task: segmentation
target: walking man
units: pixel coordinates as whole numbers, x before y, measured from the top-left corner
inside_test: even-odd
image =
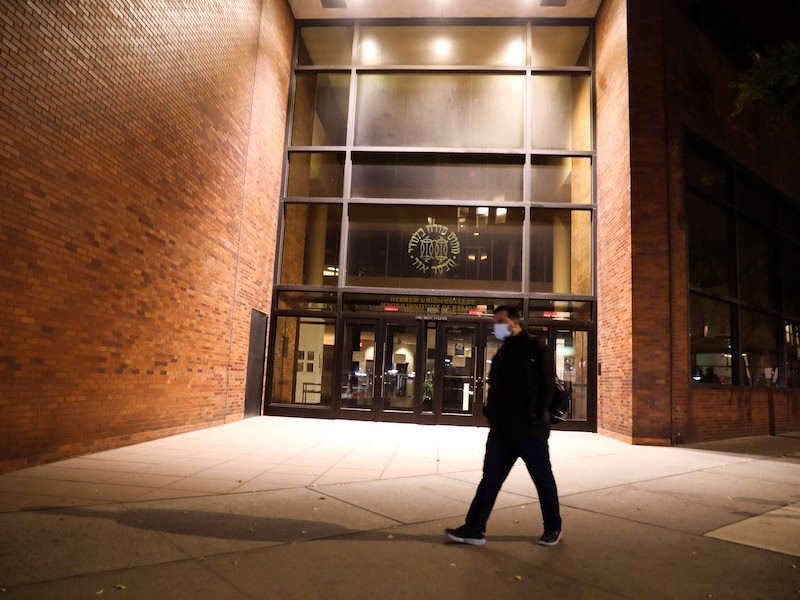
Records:
[[[522,458],[537,490],[543,518],[544,531],[538,540],[542,546],[554,546],[560,541],[562,526],[557,489],[550,462],[548,442],[550,431],[550,422],[547,408],[554,393],[554,373],[551,356],[544,344],[524,331],[517,308],[510,306],[498,306],[494,312],[494,334],[503,344],[492,360],[488,382],[490,386],[485,411],[490,427],[487,439],[482,478],[463,525],[454,529],[446,529],[447,536],[453,541],[479,546],[485,545],[486,525],[499,492],[517,458]]]

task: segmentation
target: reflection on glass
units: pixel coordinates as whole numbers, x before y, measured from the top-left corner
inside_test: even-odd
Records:
[[[592,294],[592,244],[591,211],[572,211],[565,209],[537,209],[532,211],[531,232],[531,290],[536,292],[557,293]]]
[[[794,318],[800,320],[800,278],[797,274],[798,265],[800,265],[800,246],[784,242],[783,247],[783,255],[782,259],[783,267],[783,290],[784,312]]]
[[[525,64],[525,27],[520,25],[508,26],[391,26],[363,26],[360,31],[360,41],[358,53],[359,65],[454,65],[521,66]]]
[[[345,153],[326,153],[290,152],[289,157],[288,182],[287,195],[291,197],[341,197],[343,192],[344,166]]]
[[[284,284],[327,285],[336,285],[338,281],[340,236],[342,209],[340,204],[315,204],[287,203],[283,206],[285,211],[280,282]]]
[[[273,375],[271,385],[271,404],[317,405],[330,406],[332,397],[332,376],[335,335],[335,321],[330,319],[278,316],[276,320],[275,355]]]
[[[734,384],[731,360],[733,351],[731,333],[731,312],[729,304],[692,293],[690,297],[689,315],[690,323],[690,349],[692,372],[692,379],[699,382],[710,383]]]
[[[335,293],[330,293],[306,291],[282,291],[278,293],[278,308],[281,310],[301,310],[332,311],[336,310],[337,298]]]
[[[779,377],[778,368],[776,336],[776,321],[773,316],[746,309],[741,307],[740,312],[741,357],[740,369],[742,384],[757,387],[772,386],[776,385]]]
[[[786,367],[785,384],[787,388],[794,389],[800,388],[800,324],[787,321],[784,324],[784,342],[786,361]]]
[[[346,323],[344,331],[343,348],[341,404],[341,408],[371,409],[374,391],[375,339],[375,324]]]
[[[416,372],[416,360],[417,330],[416,325],[406,325],[388,324],[386,328],[386,333],[384,355],[383,397],[385,410],[413,411],[414,407]]]
[[[531,300],[529,307],[529,318],[534,319],[538,319],[545,318],[557,320],[567,320],[592,321],[592,302],[580,302],[553,300]]]
[[[370,146],[417,146],[464,148],[520,148],[523,143],[523,104],[524,76],[509,74],[459,74],[441,73],[401,74],[369,73],[358,76],[355,144]]]
[[[319,27],[309,26],[301,28],[298,43],[298,51],[297,64],[302,66],[317,65],[348,65],[352,62],[353,26],[333,27]]]
[[[360,198],[385,198],[482,200],[491,201],[521,201],[523,189],[523,156],[471,155],[368,153],[354,153],[353,158],[352,197]]]
[[[346,286],[416,288],[520,290],[521,285],[521,248],[523,210],[518,208],[386,205],[382,206],[354,205],[350,207],[349,241]]]
[[[476,367],[475,362],[476,353],[475,342],[476,332],[474,326],[449,326],[445,327],[445,342],[446,346],[443,378],[442,413],[468,415],[472,414],[473,408]]]
[[[292,125],[292,146],[345,146],[348,113],[349,75],[305,73],[296,74],[296,85],[294,99],[294,111]]]
[[[737,234],[739,273],[739,292],[740,300],[766,308],[771,308],[777,305],[778,272],[777,265],[776,241],[771,233],[740,218],[738,221]]]
[[[588,204],[592,203],[592,178],[591,159],[587,157],[570,157],[534,156],[531,160],[531,200],[536,203],[577,203]]]
[[[719,200],[728,200],[727,187],[727,170],[723,162],[690,140],[686,143],[684,162],[686,183]]]
[[[723,294],[730,294],[732,287],[732,269],[729,213],[723,208],[688,191],[686,203],[688,230],[689,281],[691,285]]]
[[[423,382],[422,399],[422,413],[433,413],[433,401],[435,390],[436,365],[437,331],[437,323],[427,322],[425,332],[426,353],[425,360],[425,378]]]
[[[531,54],[531,65],[535,67],[559,67],[588,66],[590,61],[589,27],[579,26],[533,26],[532,31]]]
[[[591,88],[589,75],[537,75],[531,78],[531,106],[532,144],[535,149],[590,150],[592,142],[591,135]]]
[[[567,419],[572,420],[587,420],[588,394],[589,353],[589,336],[587,331],[571,330],[564,330],[558,329],[556,333],[555,346],[555,364],[556,376],[564,382],[565,386],[571,397],[571,403],[567,410]]]

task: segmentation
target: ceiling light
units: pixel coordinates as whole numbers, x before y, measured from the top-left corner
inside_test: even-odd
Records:
[[[450,49],[450,43],[445,40],[438,40],[435,44],[435,50],[438,56],[445,56],[449,53]]]

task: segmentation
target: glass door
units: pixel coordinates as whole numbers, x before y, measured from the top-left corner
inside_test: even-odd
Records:
[[[340,409],[351,413],[366,412],[372,412],[376,387],[376,371],[375,366],[377,345],[376,340],[377,322],[346,322],[344,326],[342,352]],[[357,415],[346,415],[351,418]]]
[[[415,409],[419,412],[416,390],[418,325],[414,323],[405,324],[391,323],[385,323],[383,333],[383,376],[382,411],[413,413]]]

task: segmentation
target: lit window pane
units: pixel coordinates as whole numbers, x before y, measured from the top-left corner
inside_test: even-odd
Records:
[[[361,65],[456,65],[521,66],[525,64],[525,28],[521,26],[441,26],[437,27],[415,26],[365,26],[361,28],[358,56]]]
[[[690,349],[693,380],[698,382],[733,384],[731,362],[732,357],[731,322],[731,312],[729,304],[698,295],[690,295]]]
[[[591,159],[587,157],[564,157],[543,156],[531,158],[531,197],[533,202],[544,203],[576,203],[587,204],[592,203],[592,178]]]
[[[343,192],[344,166],[345,153],[316,153],[294,152],[289,154],[288,182],[287,195],[291,197],[341,197]]]
[[[545,293],[592,294],[592,267],[591,252],[592,244],[591,211],[581,211],[537,209],[532,212],[531,233],[531,291]]]
[[[539,75],[532,78],[531,91],[531,102],[532,144],[535,149],[591,150],[591,88],[589,75]]]
[[[284,284],[327,285],[336,285],[338,280],[340,236],[342,208],[340,205],[319,204],[298,204],[290,203],[285,205],[285,211],[280,282]]]
[[[271,404],[288,404],[308,406],[330,406],[332,397],[332,379],[330,375],[334,370],[333,364],[335,333],[335,320],[318,318],[277,316],[275,320],[275,337],[273,374],[270,384]]]
[[[800,247],[793,244],[783,243],[783,291],[784,307],[785,313],[793,318],[800,320],[800,277],[798,277],[798,265],[800,265]]]
[[[378,146],[417,146],[463,148],[520,148],[523,143],[523,100],[524,78],[517,75],[437,74],[367,74],[358,76],[358,92],[355,141],[357,145]]]
[[[348,111],[349,75],[298,73],[296,79],[296,83],[292,129],[292,145],[299,146],[345,146]]]
[[[456,200],[521,201],[523,189],[523,156],[406,154],[378,153],[374,154],[356,153],[353,158],[352,196],[362,198],[458,199]]]
[[[531,63],[533,67],[555,67],[588,66],[590,57],[589,27],[557,26],[534,26],[532,30]]]
[[[523,210],[519,208],[424,206],[381,206],[353,205],[350,209],[348,260],[346,283],[354,286],[467,290],[472,289],[519,291],[521,287],[521,251]]]
[[[306,66],[311,65],[350,65],[352,58],[353,26],[337,27],[302,27],[298,43],[298,65]]]

